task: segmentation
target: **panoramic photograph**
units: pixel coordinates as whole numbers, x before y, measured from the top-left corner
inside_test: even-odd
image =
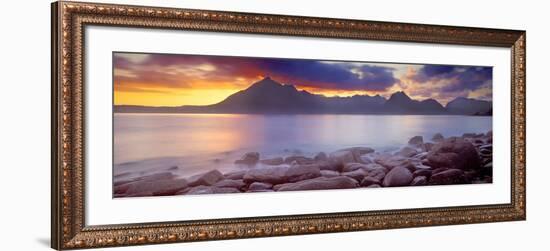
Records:
[[[249,57],[121,52],[113,52],[113,198],[264,192],[303,191],[336,189],[364,189],[427,186],[436,190],[441,185],[492,184],[492,111],[493,69],[489,66],[446,65]]]

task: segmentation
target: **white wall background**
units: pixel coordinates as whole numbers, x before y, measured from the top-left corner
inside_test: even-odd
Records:
[[[346,233],[223,241],[120,248],[116,250],[290,250],[301,248],[320,250],[348,249],[425,250],[465,250],[522,249],[529,247],[544,249],[550,221],[550,202],[547,194],[550,189],[550,169],[546,155],[549,136],[547,129],[547,95],[550,91],[547,74],[549,55],[550,36],[544,24],[549,21],[544,1],[481,1],[477,0],[445,1],[410,1],[402,0],[364,1],[340,0],[336,1],[276,0],[240,0],[226,1],[204,0],[171,1],[165,0],[126,0],[119,3],[251,12],[406,22],[518,29],[527,29],[528,143],[527,155],[528,181],[528,220],[523,222],[499,223]],[[0,212],[1,250],[45,250],[49,249],[50,203],[50,12],[49,1],[27,1],[7,1],[3,6],[0,25],[2,34],[0,41],[1,85],[0,105],[3,115],[0,124],[0,157],[2,205]]]

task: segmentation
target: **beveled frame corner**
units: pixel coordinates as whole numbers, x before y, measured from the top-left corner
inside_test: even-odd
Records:
[[[526,74],[526,31],[368,21],[198,10],[70,2],[54,2],[52,6],[52,164],[51,183],[52,195],[52,249],[68,249],[225,239],[275,236],[412,227],[520,220],[526,219],[526,175],[525,171],[526,127]],[[505,204],[416,209],[408,209],[356,212],[338,212],[323,214],[223,219],[96,226],[85,226],[84,173],[84,121],[83,66],[84,28],[88,25],[97,25],[242,33],[248,33],[311,37],[430,43],[503,47],[511,49],[512,134],[511,147],[512,157],[511,203]]]

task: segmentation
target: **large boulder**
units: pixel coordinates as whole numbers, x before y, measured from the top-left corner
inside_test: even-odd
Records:
[[[188,182],[184,179],[163,179],[161,180],[154,180],[138,181],[131,183],[122,185],[126,187],[115,187],[115,193],[122,194],[128,197],[147,196],[158,196],[175,195],[179,191],[188,187]]]
[[[315,154],[314,160],[318,162],[320,161],[324,161],[328,160],[328,155],[324,152],[319,152],[316,156]]]
[[[399,155],[405,157],[411,157],[417,155],[419,152],[415,149],[414,148],[409,146],[406,146],[402,148],[396,153]]]
[[[325,177],[329,178],[339,176],[340,174],[339,172],[330,170],[322,170],[320,171],[322,176]]]
[[[245,174],[246,172],[246,170],[238,170],[240,171],[229,172],[231,173],[227,173],[223,176],[227,179],[240,180],[241,180]]]
[[[245,153],[241,158],[241,159],[235,161],[235,164],[245,165],[252,166],[258,163],[258,162],[260,158],[260,154],[257,152],[247,152],[249,153]]]
[[[393,169],[394,167],[401,166],[405,165],[410,162],[409,158],[397,155],[393,156],[382,155],[376,158],[375,157],[375,162],[383,166],[388,169]]]
[[[450,169],[448,170],[442,171],[434,174],[430,177],[429,184],[432,185],[442,185],[459,184],[463,184],[467,182],[465,175],[463,171],[459,169]]]
[[[339,189],[356,188],[358,183],[355,179],[343,176],[341,176],[331,178],[321,177],[313,179],[305,180],[299,182],[293,183],[284,184],[278,187],[278,191],[289,191],[312,190]]]
[[[366,176],[361,182],[360,185],[363,187],[368,187],[374,184],[380,185],[380,180],[373,177]]]
[[[362,158],[362,154],[363,155],[375,152],[374,151],[374,149],[367,147],[354,147],[350,148],[347,148],[339,150],[334,152],[329,155],[329,159],[339,162],[343,164],[354,162],[359,163],[370,163],[370,161],[366,158]]]
[[[222,173],[217,170],[213,170],[208,172],[192,176],[186,179],[188,180],[189,186],[199,186],[201,185],[210,186],[223,179],[224,179],[224,177]]]
[[[292,182],[296,182],[302,180],[315,178],[321,176],[320,169],[318,165],[312,164],[310,165],[294,165],[289,167],[287,166],[279,166],[256,168],[251,169],[247,171],[243,178],[246,183],[259,182],[263,182],[273,184],[287,183]]]
[[[444,167],[463,170],[470,169],[479,169],[481,165],[479,154],[473,144],[461,138],[450,138],[434,145],[428,154],[427,158],[429,165],[435,168]]]
[[[384,169],[374,169],[376,170],[369,171],[367,176],[370,177],[374,178],[381,181],[382,180],[383,180],[386,174],[386,170]]]
[[[444,136],[440,133],[437,133],[433,135],[432,140],[434,142],[439,142],[444,140]]]
[[[179,194],[195,195],[200,194],[214,194],[233,193],[240,193],[239,189],[228,187],[220,187],[208,186],[204,186],[200,186],[194,187],[184,192],[180,191]]]
[[[411,138],[408,142],[408,144],[415,146],[421,146],[423,143],[423,137],[421,136],[415,136]]]
[[[410,185],[413,186],[423,186],[428,184],[428,180],[426,176],[416,176],[412,181]]]
[[[271,189],[273,186],[273,185],[269,183],[258,182],[254,182],[250,184],[248,188],[248,191],[262,191]]]
[[[244,183],[263,182],[273,184],[286,183],[285,177],[285,173],[290,168],[287,166],[274,166],[272,167],[267,167],[255,168],[249,169],[243,177]]]
[[[289,164],[294,164],[292,163],[299,164],[310,164],[314,163],[314,160],[311,158],[303,156],[299,156],[295,155],[296,156],[291,156],[287,157],[284,159],[284,163]]]
[[[363,169],[358,169],[353,171],[347,172],[342,172],[341,174],[342,176],[346,176],[354,179],[358,181],[359,182],[363,180],[364,177],[368,175],[368,172]]]
[[[386,174],[383,182],[382,185],[386,187],[390,187],[403,186],[409,185],[412,180],[413,180],[413,176],[411,172],[407,168],[403,167],[395,167]]]
[[[288,168],[284,175],[284,178],[286,182],[295,182],[303,180],[316,178],[321,176],[320,169],[318,165],[313,164],[311,165],[295,165]]]
[[[214,184],[213,186],[218,187],[228,187],[235,188],[240,190],[241,189],[246,185],[242,180],[224,179]]]

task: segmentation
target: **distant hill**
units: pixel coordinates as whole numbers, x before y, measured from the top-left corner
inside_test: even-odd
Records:
[[[477,115],[492,114],[492,103],[488,101],[477,100],[468,98],[458,97],[447,104],[446,109],[451,114],[460,114]]]
[[[382,96],[357,95],[349,97],[328,97],[298,90],[292,85],[285,85],[267,77],[257,82],[246,89],[236,92],[217,104],[201,106],[156,107],[120,105],[114,107],[114,113],[226,113],[249,114],[450,114],[448,104],[446,108],[433,99],[419,101],[411,99],[403,92],[396,92],[387,100]],[[486,106],[482,106],[483,109],[477,110],[469,102],[457,101],[451,105],[452,114],[478,115],[487,113]],[[491,102],[475,100],[476,101],[488,103],[490,108]]]

